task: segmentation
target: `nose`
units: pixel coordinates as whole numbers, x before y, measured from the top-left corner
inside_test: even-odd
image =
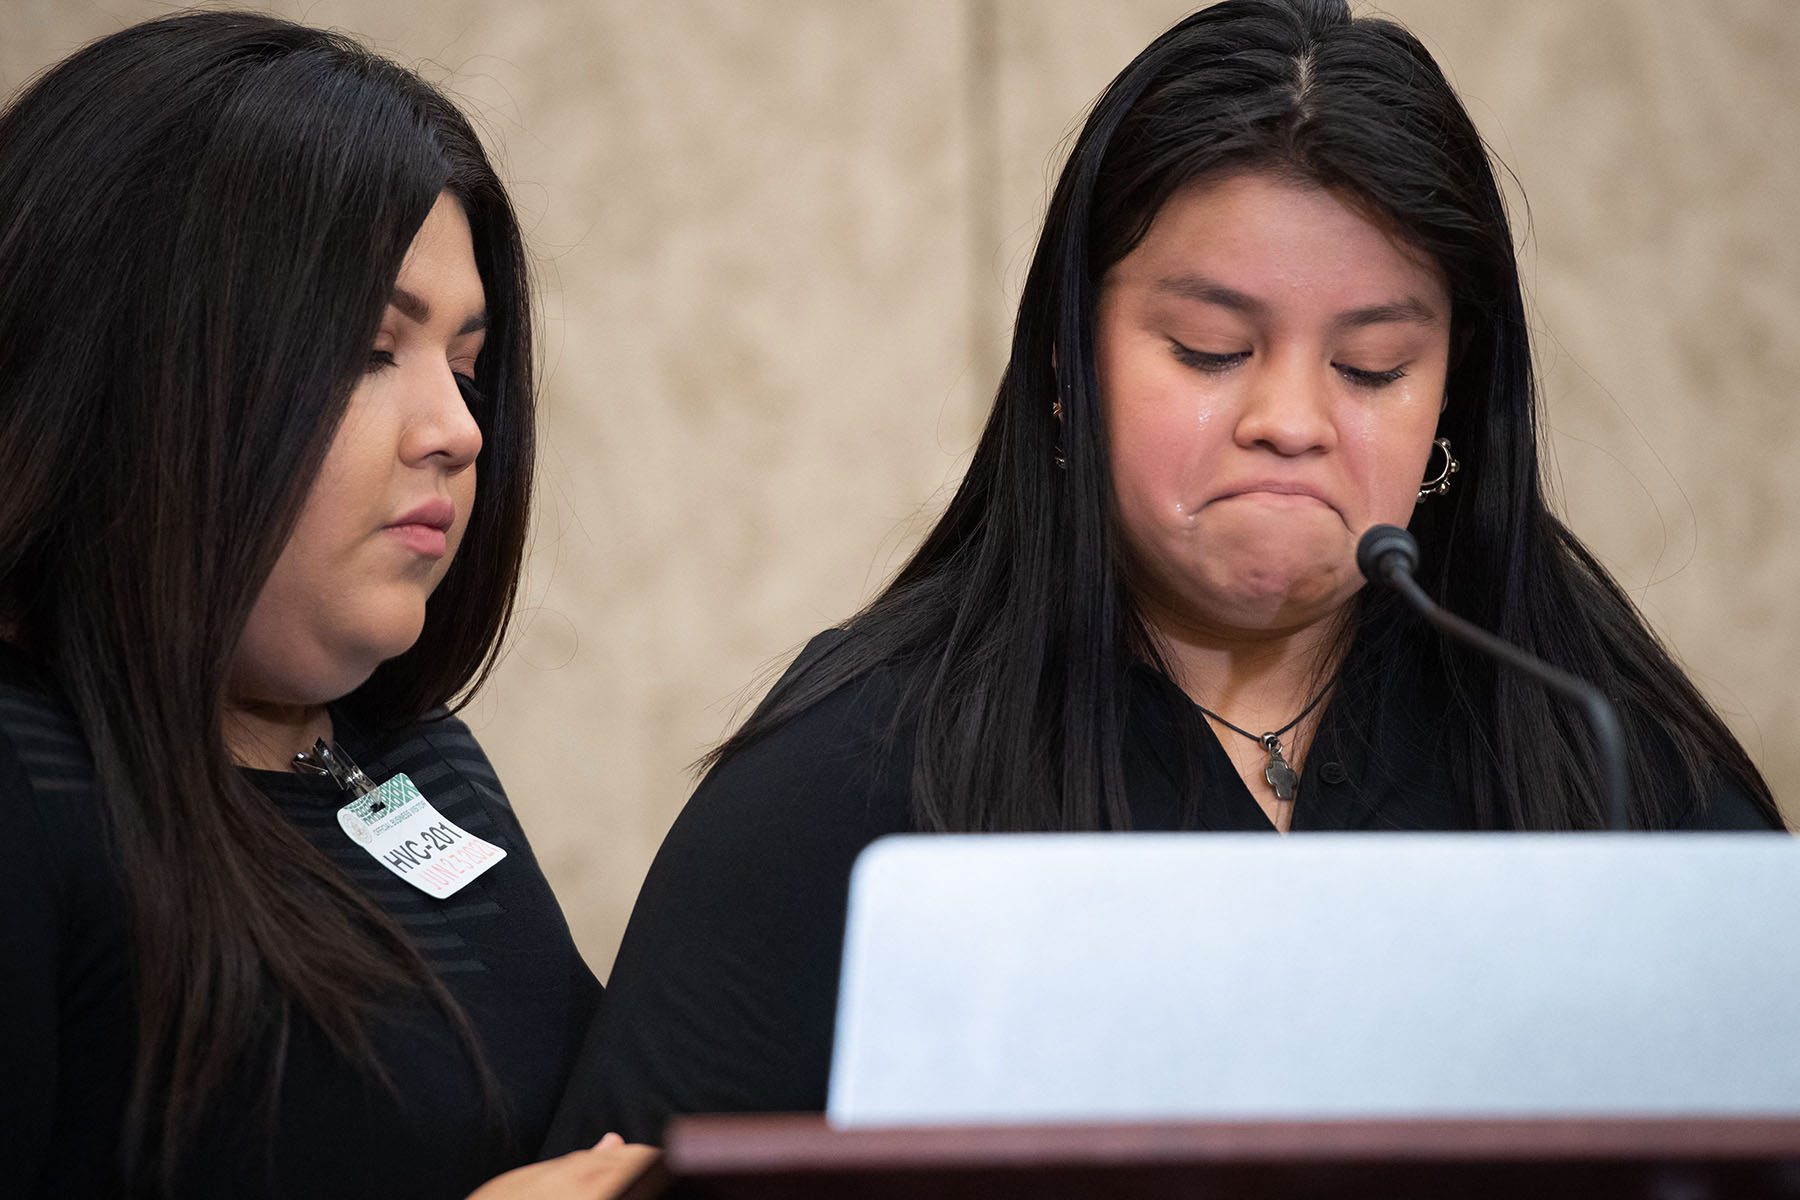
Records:
[[[420,380],[414,400],[413,413],[403,438],[401,451],[403,460],[414,466],[435,465],[453,474],[475,463],[483,442],[481,430],[463,390],[465,386],[448,368],[432,371],[429,378]]]
[[[1336,430],[1331,404],[1331,381],[1327,376],[1330,367],[1319,368],[1299,354],[1266,360],[1262,370],[1254,372],[1247,382],[1245,397],[1234,432],[1235,441],[1242,447],[1267,450],[1286,458],[1329,449],[1336,445]]]

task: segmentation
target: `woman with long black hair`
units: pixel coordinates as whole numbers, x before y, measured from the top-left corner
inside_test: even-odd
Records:
[[[1410,525],[1423,551],[1420,581],[1439,603],[1598,685],[1620,708],[1629,733],[1632,819],[1639,828],[1779,828],[1782,822],[1758,771],[1608,575],[1545,504],[1527,323],[1507,213],[1480,135],[1425,47],[1393,22],[1351,16],[1343,0],[1228,0],[1185,19],[1144,50],[1099,97],[1061,173],[1020,301],[1010,358],[970,469],[944,515],[889,588],[841,628],[817,637],[724,746],[651,867],[610,980],[608,1018],[588,1056],[600,1119],[647,1140],[677,1111],[815,1110],[823,1106],[849,865],[873,838],[894,831],[1467,829],[1576,830],[1603,824],[1602,797],[1582,716],[1534,684],[1436,636],[1387,596],[1363,589],[1352,551],[1372,524]]]
[[[0,1190],[47,1196],[458,1196],[535,1157],[575,1049],[601,999],[503,791],[468,729],[447,711],[489,671],[509,617],[525,542],[535,452],[527,263],[508,198],[465,118],[414,75],[340,37],[250,13],[176,15],[103,38],[32,82],[0,117],[0,794],[0,1065]],[[605,1149],[510,1176],[483,1194],[599,1195],[614,1153]]]

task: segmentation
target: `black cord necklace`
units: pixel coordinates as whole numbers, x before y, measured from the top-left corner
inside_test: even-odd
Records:
[[[1240,727],[1200,705],[1194,705],[1203,714],[1232,731],[1260,744],[1269,755],[1264,772],[1264,777],[1273,789],[1279,802],[1292,802],[1297,796],[1298,776],[1284,756],[1280,736],[1290,731],[1320,703],[1331,688],[1328,682],[1293,719],[1279,729],[1258,735]]]

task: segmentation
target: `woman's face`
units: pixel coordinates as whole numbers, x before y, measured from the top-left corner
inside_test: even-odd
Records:
[[[1117,505],[1140,599],[1152,623],[1211,638],[1260,637],[1301,629],[1336,611],[1362,584],[1353,553],[1359,536],[1374,523],[1408,523],[1445,396],[1451,305],[1437,270],[1331,191],[1252,172],[1199,181],[1165,203],[1141,243],[1107,273],[1095,328],[1099,375]]]
[[[318,704],[343,696],[364,682],[380,663],[407,650],[422,632],[426,599],[444,576],[459,546],[474,500],[481,433],[460,392],[457,376],[472,377],[485,336],[485,296],[475,262],[469,224],[458,201],[441,195],[408,250],[368,362],[291,536],[256,601],[234,659],[231,684],[234,701],[276,704]]]

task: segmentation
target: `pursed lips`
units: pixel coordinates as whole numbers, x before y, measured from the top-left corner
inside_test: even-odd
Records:
[[[1284,497],[1296,502],[1309,501],[1324,505],[1337,511],[1337,507],[1317,488],[1305,483],[1294,481],[1273,480],[1269,481],[1257,481],[1231,487],[1223,491],[1215,498],[1214,502],[1249,497]]]

